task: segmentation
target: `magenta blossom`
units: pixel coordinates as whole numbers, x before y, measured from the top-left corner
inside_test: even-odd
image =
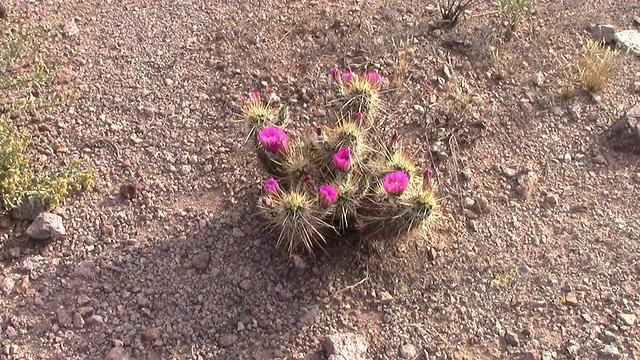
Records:
[[[270,178],[265,182],[264,186],[264,190],[265,194],[269,196],[272,195],[276,194],[280,192],[280,188],[278,183],[276,179],[274,178]]]
[[[251,92],[249,96],[251,101],[258,102],[260,102],[260,92],[256,92]]]
[[[331,70],[331,74],[330,78],[331,82],[335,84],[339,84],[341,82],[342,78],[342,73],[339,68],[335,67],[334,66]]]
[[[338,151],[334,156],[333,160],[336,167],[339,171],[347,173],[351,171],[352,165],[352,160],[349,147],[344,147]]]
[[[405,172],[400,171],[394,172],[386,175],[383,182],[383,186],[386,192],[391,195],[397,196],[401,195],[408,185],[409,183],[409,177]]]
[[[423,173],[423,189],[425,189],[432,184],[434,173],[432,169],[431,168],[427,168]]]
[[[258,137],[261,143],[266,150],[275,153],[288,154],[290,149],[290,145],[288,137],[285,131],[277,127],[273,126],[269,126],[260,130]]]
[[[338,193],[336,189],[331,186],[327,185],[323,185],[320,187],[319,194],[319,200],[322,207],[327,208],[333,204],[336,200],[338,196]]]
[[[342,75],[342,81],[344,85],[348,85],[349,83],[357,78],[357,74],[354,72],[347,72]]]
[[[368,83],[372,86],[377,89],[379,89],[382,83],[382,76],[376,71],[371,71],[367,73],[365,78]]]

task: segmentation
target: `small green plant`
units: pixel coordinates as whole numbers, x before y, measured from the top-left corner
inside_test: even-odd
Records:
[[[28,143],[24,137],[11,128],[8,122],[8,117],[5,115],[0,118],[0,213],[4,213],[20,206],[23,201],[37,202],[47,209],[56,207],[71,193],[91,189],[94,185],[92,172],[81,168],[79,161],[73,161],[70,167],[58,173],[47,173],[43,174],[30,163],[28,152]]]
[[[526,0],[498,0],[498,4],[500,8],[500,14],[503,19],[507,25],[507,39],[511,38],[515,32],[517,27],[522,23],[532,7],[532,3]]]
[[[47,86],[56,76],[55,66],[48,65],[39,49],[40,42],[47,35],[27,27],[8,18],[0,23],[0,89],[10,102],[3,104],[0,114],[0,215],[20,207],[27,202],[45,209],[54,208],[73,192],[90,189],[93,185],[93,176],[91,171],[82,169],[80,162],[75,160],[67,167],[59,172],[46,172],[40,164],[32,162],[29,143],[26,136],[13,127],[10,120],[16,111],[43,109],[60,104],[63,100],[64,96],[54,92],[49,94]]]
[[[349,238],[353,234],[358,234],[360,239],[395,239],[417,230],[426,230],[440,214],[433,171],[429,168],[423,172],[401,145],[395,131],[387,142],[375,118],[381,103],[380,92],[383,77],[372,71],[363,76],[351,72],[343,73],[335,67],[330,76],[338,100],[340,112],[336,117],[333,126],[317,127],[314,134],[300,134],[293,130],[285,133],[284,126],[277,126],[276,110],[262,104],[258,93],[252,93],[241,117],[247,125],[250,138],[256,140],[256,148],[270,178],[264,185],[262,198],[259,206],[267,222],[267,227],[278,234],[277,246],[288,254],[303,251],[313,254],[314,250],[323,246],[329,238]]]
[[[604,43],[587,39],[582,48],[582,53],[578,65],[578,71],[583,85],[586,90],[596,93],[602,91],[613,76],[615,71],[615,59],[618,53],[617,51],[606,47]]]

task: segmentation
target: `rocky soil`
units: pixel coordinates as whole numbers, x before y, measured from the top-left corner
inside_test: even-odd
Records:
[[[62,64],[54,88],[78,94],[74,103],[15,118],[15,124],[36,142],[64,144],[58,151],[45,150],[40,154],[53,169],[75,158],[87,158],[97,175],[96,190],[55,210],[46,228],[28,229],[30,221],[2,222],[0,276],[0,359],[327,359],[627,359],[640,358],[640,157],[629,151],[611,149],[610,130],[640,99],[640,57],[622,51],[616,59],[616,74],[602,93],[593,96],[579,89],[567,100],[560,96],[591,24],[606,22],[633,31],[640,8],[631,1],[538,1],[511,41],[500,41],[504,29],[494,4],[478,5],[454,30],[432,30],[439,16],[432,3],[421,1],[221,1],[47,0],[12,2],[13,15],[52,33],[44,54]],[[255,207],[264,178],[252,149],[243,145],[245,130],[235,119],[250,90],[275,95],[289,106],[297,127],[327,121],[328,71],[335,65],[360,71],[376,69],[385,77],[384,127],[397,129],[404,143],[428,166],[434,166],[442,188],[444,219],[427,239],[410,239],[378,252],[365,253],[349,244],[338,244],[316,258],[285,259],[274,247],[275,237],[262,231]],[[28,237],[47,228],[60,236],[45,242]]]

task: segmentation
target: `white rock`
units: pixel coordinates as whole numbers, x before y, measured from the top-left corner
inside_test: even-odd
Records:
[[[640,56],[640,32],[633,30],[626,30],[615,33],[615,39],[619,46],[626,50],[628,50],[638,56]]]
[[[42,240],[64,235],[66,234],[66,230],[62,222],[62,218],[58,215],[50,213],[44,212],[39,214],[26,231],[26,234],[35,239]]]

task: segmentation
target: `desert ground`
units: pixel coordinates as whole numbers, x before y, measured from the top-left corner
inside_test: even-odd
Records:
[[[433,27],[441,19],[437,1],[349,1],[61,0],[22,1],[4,1],[10,12],[1,20],[4,33],[15,26],[36,29],[44,62],[57,72],[40,94],[66,94],[68,100],[51,107],[14,112],[11,123],[37,145],[29,152],[42,171],[59,169],[79,158],[95,173],[95,189],[69,199],[52,211],[62,217],[67,234],[46,242],[30,240],[24,233],[30,223],[4,216],[0,230],[0,359],[327,359],[323,343],[327,335],[347,336],[355,353],[334,354],[332,359],[640,359],[640,195],[640,155],[610,148],[610,127],[640,101],[640,57],[621,50],[615,58],[615,70],[602,91],[592,94],[585,90],[576,71],[591,24],[613,24],[618,30],[635,29],[634,17],[640,16],[640,3],[632,1],[536,1],[511,35],[495,3],[483,2],[469,9],[454,28]],[[256,206],[266,177],[251,146],[245,146],[246,128],[235,120],[253,90],[288,105],[294,127],[311,129],[330,120],[329,70],[335,66],[361,73],[376,69],[384,77],[382,127],[395,131],[422,166],[436,169],[443,216],[426,237],[409,237],[373,252],[340,241],[314,257],[302,254],[292,262],[275,247],[275,235],[265,232]],[[25,94],[19,91],[0,93],[3,103]],[[133,199],[123,198],[121,186],[133,185]]]

